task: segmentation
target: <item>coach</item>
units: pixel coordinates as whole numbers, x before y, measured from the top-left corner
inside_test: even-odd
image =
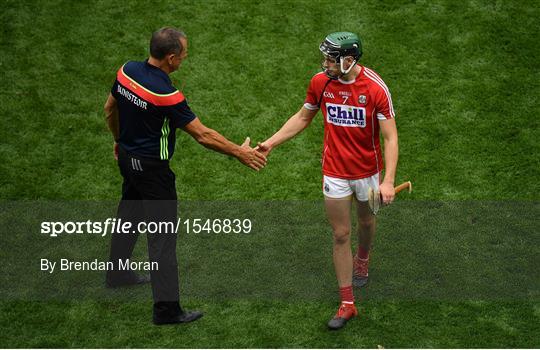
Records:
[[[150,43],[150,58],[142,62],[129,61],[118,70],[114,84],[105,105],[106,120],[109,128],[114,137],[114,154],[123,178],[122,195],[117,214],[124,222],[130,221],[135,226],[139,221],[176,222],[177,214],[177,198],[174,174],[168,165],[175,149],[176,129],[180,128],[192,136],[197,142],[210,149],[233,156],[245,165],[257,171],[266,165],[266,157],[249,146],[249,138],[240,146],[231,142],[217,132],[203,125],[190,109],[182,93],[173,86],[168,75],[178,69],[188,53],[188,43],[186,35],[177,29],[166,27],[153,33]],[[176,242],[177,236],[175,232],[161,232],[147,235],[149,260],[158,263],[159,269],[150,271],[153,296],[153,322],[157,324],[182,323],[194,321],[202,316],[201,311],[183,311],[179,301],[178,270],[176,255]],[[117,287],[148,282],[148,277],[139,276],[133,271],[121,271],[119,262],[130,258],[139,233],[126,234],[112,234],[110,258],[115,270],[108,271],[106,281],[107,287]]]

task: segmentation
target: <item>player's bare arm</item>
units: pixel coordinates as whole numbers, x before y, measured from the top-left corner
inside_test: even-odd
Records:
[[[108,127],[112,134],[115,141],[113,147],[113,154],[115,159],[118,160],[118,145],[116,141],[119,137],[119,117],[116,99],[110,93],[105,104],[104,109],[106,117],[106,120]]]
[[[380,186],[380,190],[383,201],[384,204],[389,204],[393,201],[395,196],[394,183],[398,159],[398,136],[395,119],[380,120],[379,123],[382,135],[384,139],[384,149],[385,171],[385,175],[383,181]]]
[[[256,150],[250,147],[250,141],[249,136],[241,146],[235,144],[213,129],[207,127],[197,118],[196,118],[182,129],[189,134],[199,143],[205,147],[219,152],[225,154],[234,156],[243,164],[257,171],[263,168],[266,164],[266,157]]]
[[[272,149],[296,136],[297,135],[310,125],[318,110],[310,110],[302,106],[300,110],[287,120],[280,130],[275,133],[272,137],[263,142],[258,144],[257,150],[267,156],[271,151]]]

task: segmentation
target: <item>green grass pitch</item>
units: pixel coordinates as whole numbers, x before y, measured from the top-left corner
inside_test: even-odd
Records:
[[[0,77],[2,84],[0,110],[0,198],[4,204],[20,200],[118,200],[121,179],[112,156],[112,143],[104,121],[103,106],[118,67],[128,60],[146,59],[151,31],[168,24],[184,29],[190,41],[189,57],[171,78],[203,122],[239,144],[249,135],[254,142],[266,139],[302,105],[308,81],[320,68],[318,45],[328,32],[348,29],[361,35],[365,52],[361,63],[379,72],[392,92],[400,140],[400,159],[396,182],[412,180],[416,191],[381,213],[372,292],[361,304],[360,317],[338,333],[327,332],[324,324],[336,309],[338,295],[321,289],[323,297],[290,298],[262,293],[260,298],[248,297],[248,291],[233,297],[204,296],[204,290],[191,291],[184,283],[185,305],[206,311],[204,319],[189,326],[155,327],[150,324],[150,298],[127,302],[86,298],[64,301],[5,298],[0,301],[0,347],[338,347],[471,347],[475,348],[540,347],[540,308],[537,272],[539,266],[538,203],[540,187],[539,28],[540,7],[538,1],[367,1],[340,3],[333,1],[144,1],[122,2],[96,1],[3,1],[0,16]],[[171,166],[176,174],[179,199],[191,201],[320,201],[322,122],[320,114],[302,135],[273,151],[266,169],[256,174],[233,159],[204,149],[188,136],[180,132]],[[202,277],[208,271],[189,253],[199,248],[206,257],[225,256],[224,271],[244,271],[239,265],[257,261],[257,247],[261,246],[275,276],[281,258],[292,265],[310,261],[306,269],[321,267],[320,275],[332,284],[330,228],[322,225],[294,225],[294,254],[285,255],[287,234],[276,232],[272,243],[265,235],[253,236],[245,256],[234,250],[227,238],[179,239],[179,251],[184,253],[195,283],[213,285]],[[6,221],[1,221],[1,295],[7,295],[14,281],[7,268],[18,261]],[[414,276],[436,276],[426,280],[447,295],[398,294],[396,286],[418,283]],[[436,278],[443,275],[466,281],[475,298]],[[427,214],[445,209],[454,214],[437,221],[422,212],[425,205]],[[106,247],[92,246],[88,251],[106,255]],[[483,275],[476,279],[468,279],[479,265]],[[464,213],[454,210],[456,203],[463,203]],[[137,253],[144,258],[144,246],[139,243]],[[489,213],[492,222],[474,213]],[[293,282],[284,285],[294,293]],[[298,283],[310,282],[303,276]]]

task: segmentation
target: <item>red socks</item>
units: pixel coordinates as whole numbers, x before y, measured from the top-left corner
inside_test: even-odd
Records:
[[[343,304],[349,304],[353,305],[354,304],[354,300],[353,289],[352,285],[350,286],[340,288],[340,292],[341,302]]]
[[[363,247],[359,245],[357,251],[357,255],[359,259],[365,260],[369,259],[369,250],[367,250]]]

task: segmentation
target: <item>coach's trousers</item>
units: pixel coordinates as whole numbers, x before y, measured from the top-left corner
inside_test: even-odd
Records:
[[[107,278],[116,279],[122,279],[128,273],[134,273],[119,270],[118,260],[130,259],[139,234],[137,228],[140,222],[151,223],[170,222],[176,225],[177,213],[177,199],[175,183],[175,175],[169,167],[168,161],[162,161],[138,157],[128,154],[120,148],[118,163],[123,180],[122,191],[122,198],[118,206],[117,217],[123,221],[132,223],[131,233],[113,233],[111,241],[110,260],[113,264],[115,270],[109,272]],[[179,296],[178,268],[176,250],[177,232],[157,232],[155,233],[146,233],[150,263],[157,263],[158,269],[150,271],[154,305],[163,304],[178,304]]]

